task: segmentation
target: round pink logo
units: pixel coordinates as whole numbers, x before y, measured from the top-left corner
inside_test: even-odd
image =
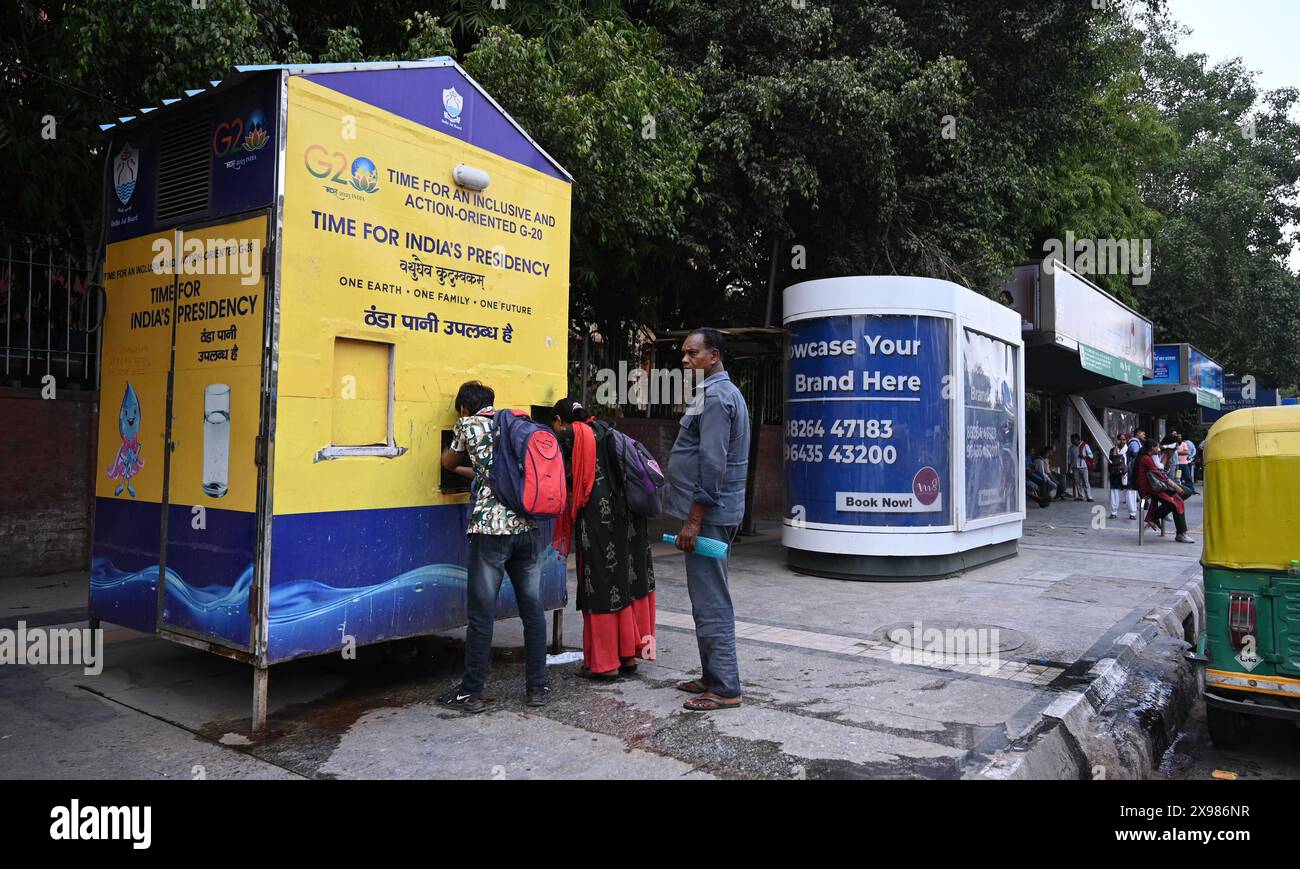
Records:
[[[933,467],[927,466],[918,471],[914,477],[912,485],[914,495],[921,504],[928,506],[936,502],[940,492],[940,482],[938,473]]]

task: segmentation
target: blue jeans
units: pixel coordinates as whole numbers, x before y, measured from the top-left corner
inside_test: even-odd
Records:
[[[685,553],[685,562],[688,588],[702,668],[701,685],[717,696],[731,698],[741,695],[735,635],[735,617],[729,589],[727,560],[710,558],[693,553]],[[713,538],[731,544],[738,527],[702,524],[700,536]]]
[[[461,687],[462,692],[482,696],[491,659],[491,647],[499,594],[505,575],[509,575],[524,628],[526,663],[526,682],[529,687],[547,685],[546,662],[547,630],[541,596],[541,566],[538,530],[510,535],[470,534],[467,592],[468,622],[465,649],[465,664]]]

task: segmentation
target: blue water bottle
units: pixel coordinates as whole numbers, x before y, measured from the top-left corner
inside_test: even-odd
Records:
[[[724,559],[728,557],[729,545],[717,539],[701,536],[696,538],[694,553],[703,556],[718,559]],[[677,535],[664,534],[662,538],[664,542],[675,544],[677,540]]]

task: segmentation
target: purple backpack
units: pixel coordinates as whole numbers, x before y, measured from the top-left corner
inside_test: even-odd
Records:
[[[621,482],[627,507],[632,513],[649,518],[655,518],[662,510],[663,491],[666,486],[666,477],[653,455],[644,444],[618,430],[611,428],[608,433],[610,455]]]

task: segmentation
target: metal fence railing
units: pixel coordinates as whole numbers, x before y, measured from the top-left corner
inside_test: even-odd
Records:
[[[26,240],[0,241],[0,385],[40,387],[47,375],[53,375],[58,386],[95,390],[98,381],[99,331],[103,300],[101,294],[91,289],[93,269],[82,259],[63,249]]]
[[[784,400],[782,359],[776,356],[740,358],[727,367],[750,408],[763,407],[762,425],[781,425],[784,420]],[[764,394],[764,400],[760,405],[758,392],[761,388]]]
[[[669,388],[672,373],[681,369],[681,353],[676,342],[643,341],[635,351],[615,343],[596,340],[588,343],[586,350],[589,406],[600,415],[676,420],[684,412],[684,406],[673,401],[677,391]],[[776,353],[762,356],[744,356],[732,359],[727,365],[728,372],[751,408],[757,408],[760,388],[764,393],[763,424],[782,424],[784,408],[781,358]],[[636,401],[622,400],[613,405],[602,401],[599,386],[601,381],[626,384],[638,367],[646,372],[645,386],[639,396],[630,396],[619,390],[619,398],[639,397]],[[570,343],[570,392],[579,395],[582,373],[583,343],[581,338],[572,335]]]

